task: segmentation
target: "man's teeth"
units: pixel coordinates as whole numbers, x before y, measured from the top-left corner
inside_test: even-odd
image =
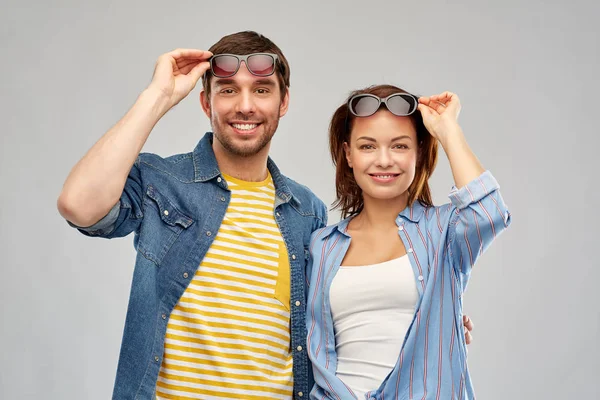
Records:
[[[257,124],[232,124],[232,125],[235,129],[242,130],[251,130],[257,127],[259,125]]]

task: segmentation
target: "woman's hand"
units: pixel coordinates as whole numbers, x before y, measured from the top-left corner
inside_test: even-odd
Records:
[[[461,131],[457,121],[461,108],[460,100],[456,94],[449,92],[444,93],[427,97],[419,97],[418,109],[422,115],[424,124],[430,134],[444,145],[449,137]]]

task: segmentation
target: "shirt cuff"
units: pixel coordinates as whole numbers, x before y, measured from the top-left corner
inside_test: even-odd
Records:
[[[460,189],[458,190],[454,185],[449,195],[452,204],[460,210],[465,208],[471,204],[479,201],[495,190],[499,189],[499,184],[493,176],[490,171],[486,171],[476,178]]]
[[[110,233],[114,225],[118,218],[120,210],[120,206],[121,202],[115,204],[105,217],[96,223],[88,227],[81,227],[74,224],[67,220],[67,223],[72,227],[84,232],[88,233],[92,235],[100,235]]]

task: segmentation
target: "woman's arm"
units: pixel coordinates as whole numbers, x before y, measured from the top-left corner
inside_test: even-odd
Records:
[[[423,121],[430,134],[438,140],[447,154],[453,174],[456,188],[451,191],[450,198],[455,208],[449,219],[448,243],[452,261],[456,270],[464,274],[469,274],[474,263],[493,241],[510,223],[510,214],[499,192],[499,185],[489,171],[485,171],[468,145],[457,120],[461,108],[458,96],[448,91],[441,94],[419,99],[419,109],[423,116]]]
[[[465,138],[462,130],[457,121],[461,108],[460,101],[457,95],[450,92],[445,92],[441,94],[428,97],[420,97],[418,107],[423,117],[423,121],[430,134],[436,138],[442,146],[449,160],[455,182],[456,188],[462,188],[470,182],[478,177],[484,172],[484,168],[470,148]]]

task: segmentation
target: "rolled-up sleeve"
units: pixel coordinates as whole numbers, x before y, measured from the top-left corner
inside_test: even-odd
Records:
[[[142,207],[143,195],[143,186],[139,158],[130,171],[123,191],[119,200],[103,218],[92,226],[86,227],[80,227],[75,225],[68,221],[69,225],[77,229],[86,236],[108,238],[123,237],[130,233],[138,230],[143,218],[143,211]]]
[[[480,255],[486,250],[496,237],[510,225],[511,216],[500,193],[497,181],[489,171],[485,171],[484,173],[460,189],[453,188],[449,196],[455,210],[450,220],[449,233],[450,248],[452,256],[451,260],[457,272],[468,275]]]

